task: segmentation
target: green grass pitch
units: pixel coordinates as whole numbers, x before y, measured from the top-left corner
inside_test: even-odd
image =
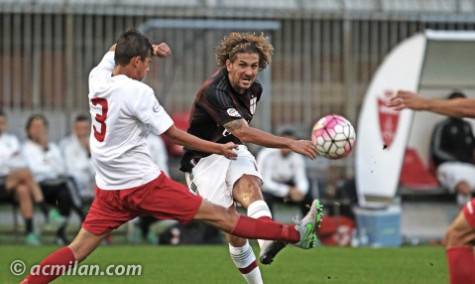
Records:
[[[396,284],[425,283],[431,284],[448,283],[446,263],[443,247],[423,247],[392,249],[346,248],[321,248],[305,251],[290,247],[283,251],[271,266],[261,266],[265,283],[323,283],[340,284],[357,283],[392,283]],[[189,246],[167,247],[137,246],[103,246],[96,250],[84,263],[101,265],[102,268],[110,264],[143,264],[143,276],[124,276],[118,277],[96,276],[67,276],[53,283],[112,283],[116,284],[127,283],[189,283],[193,284],[206,283],[245,283],[232,264],[228,255],[227,246]],[[10,263],[16,259],[20,259],[30,266],[37,263],[43,257],[56,248],[52,246],[47,246],[35,248],[23,246],[5,246],[0,246],[0,283],[18,283],[22,277],[12,276],[9,270]]]

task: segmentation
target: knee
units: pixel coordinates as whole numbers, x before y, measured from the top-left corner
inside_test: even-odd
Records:
[[[262,184],[259,178],[255,176],[251,175],[244,175],[237,181],[236,186],[240,188],[245,188],[253,190],[257,190],[260,191],[261,185]]]
[[[18,199],[21,201],[28,199],[30,198],[29,192],[27,187],[23,186],[19,185],[21,186],[17,186],[14,190],[15,190],[15,193]]]
[[[30,170],[26,168],[21,168],[23,169],[18,169],[18,174],[22,181],[29,182],[31,182],[33,179],[33,177]]]
[[[244,175],[235,183],[233,190],[233,198],[247,208],[248,205],[257,200],[264,200],[261,190],[261,183],[260,179],[254,176],[248,175]]]

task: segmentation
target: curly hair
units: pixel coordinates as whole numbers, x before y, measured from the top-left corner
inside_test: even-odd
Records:
[[[272,45],[264,34],[257,35],[254,33],[248,33],[232,32],[223,38],[216,48],[216,59],[219,66],[225,66],[226,60],[233,61],[238,53],[257,53],[259,56],[259,69],[264,69],[271,63],[271,59],[274,49]]]

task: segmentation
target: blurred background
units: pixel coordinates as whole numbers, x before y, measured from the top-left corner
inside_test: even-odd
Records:
[[[232,31],[246,31],[267,34],[275,48],[272,65],[259,76],[264,85],[264,97],[259,105],[254,123],[256,127],[275,133],[290,127],[302,138],[309,138],[312,125],[321,117],[334,112],[348,118],[356,128],[365,95],[375,71],[392,49],[406,39],[427,30],[473,31],[475,27],[475,0],[259,0],[249,1],[227,0],[18,0],[0,0],[0,106],[8,117],[9,131],[24,141],[26,120],[33,113],[42,113],[49,119],[49,140],[58,141],[69,133],[77,114],[88,113],[88,74],[121,33],[131,28],[139,29],[155,42],[165,41],[172,47],[172,58],[154,61],[146,82],[153,87],[158,98],[179,125],[186,128],[188,115],[195,93],[200,85],[216,68],[214,48],[223,36]],[[336,221],[330,229],[331,242],[336,243],[344,236],[343,245],[363,245],[371,245],[370,237],[354,229],[361,225],[356,222],[354,209],[358,204],[354,180],[355,170],[355,154],[343,160],[331,161],[319,158],[315,161],[307,161],[307,172],[313,193],[326,201],[330,216],[346,216],[351,222]],[[392,215],[389,237],[397,236],[396,242],[389,241],[390,246],[403,243],[438,242],[442,238],[441,234],[457,209],[454,195],[436,185],[437,191],[399,191],[393,198],[401,210],[401,202],[414,206]],[[5,232],[0,241],[5,242],[19,241],[7,235],[21,231],[18,212],[8,204],[2,204],[1,222]],[[420,238],[418,232],[419,225],[441,208],[440,203],[447,205],[437,230]],[[167,145],[170,173],[176,179],[183,180],[183,175],[176,170],[181,151],[172,145]],[[283,206],[277,216],[288,221],[297,210]],[[413,212],[405,220],[404,212]],[[404,236],[404,226],[411,226]],[[416,211],[427,207],[429,211]],[[338,230],[341,224],[347,229]],[[382,244],[374,241],[375,247]]]

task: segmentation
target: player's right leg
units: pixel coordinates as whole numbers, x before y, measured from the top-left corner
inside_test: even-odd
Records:
[[[40,274],[28,275],[20,284],[27,284],[31,283],[38,284],[49,283],[61,275],[61,269],[55,270],[59,274],[52,274],[48,273],[47,269],[42,269],[42,267],[52,267],[52,265],[64,265],[66,268],[76,261],[79,262],[85,259],[101,242],[106,235],[107,234],[99,235],[95,235],[82,228],[81,229],[78,234],[70,245],[61,248],[55,251],[42,260],[39,266],[41,267],[35,271],[40,271]],[[46,272],[46,274],[41,274],[42,272]]]
[[[251,239],[257,239],[276,240],[291,243],[301,248],[308,249],[316,246],[317,240],[315,231],[319,223],[317,208],[320,205],[316,199],[307,215],[298,225],[284,224],[269,220],[254,219],[246,216],[240,215],[232,210],[228,210],[223,207],[213,204],[203,199],[200,206],[194,217],[194,219],[206,222],[230,234],[244,238]]]
[[[463,210],[452,223],[447,232],[445,239],[447,258],[451,284],[475,284],[475,273],[472,271],[475,266],[475,258],[473,250],[473,246],[475,239],[475,199],[474,199],[466,204]]]

